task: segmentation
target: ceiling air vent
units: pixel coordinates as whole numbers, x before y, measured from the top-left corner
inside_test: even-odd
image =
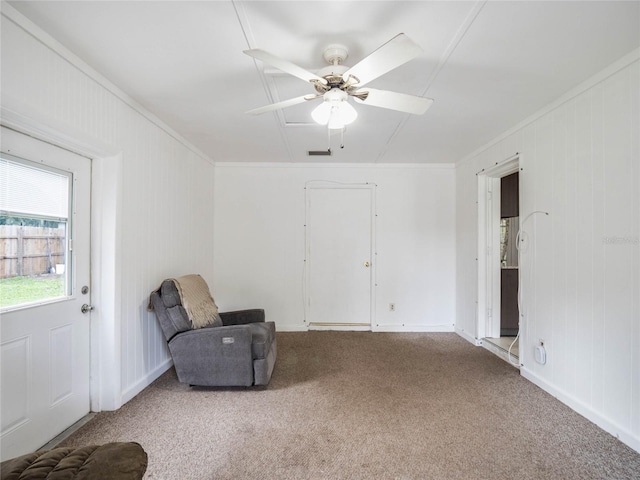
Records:
[[[311,151],[313,150],[308,151],[308,156],[331,156],[332,154],[331,149],[327,149],[329,150]]]

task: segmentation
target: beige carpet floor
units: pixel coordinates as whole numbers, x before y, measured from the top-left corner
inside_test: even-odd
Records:
[[[102,412],[63,443],[68,447],[113,441],[139,441],[150,456],[146,479],[577,479],[640,479],[640,455],[520,376],[518,371],[483,348],[475,347],[454,334],[341,332],[278,333],[278,358],[270,386],[254,388],[192,388],[178,383],[172,369],[116,412]]]

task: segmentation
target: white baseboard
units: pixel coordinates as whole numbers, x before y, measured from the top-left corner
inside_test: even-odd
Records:
[[[389,325],[380,324],[378,325],[372,326],[372,331],[377,332],[392,332],[423,333],[454,332],[454,325],[450,324],[440,325],[407,325],[387,324]]]
[[[276,331],[283,332],[303,332],[311,330],[333,330],[356,331],[392,332],[405,332],[409,333],[413,332],[417,333],[424,332],[454,332],[454,325],[377,325],[369,327],[348,327],[337,325],[323,325],[307,326],[306,324],[286,325],[276,324]]]
[[[308,328],[306,324],[283,325],[276,323],[276,331],[279,332],[304,332],[308,331]]]
[[[476,346],[480,346],[482,345],[482,341],[476,338],[468,332],[465,331],[461,329],[456,328],[455,333]]]
[[[547,392],[569,407],[621,441],[640,454],[640,437],[634,434],[625,428],[618,425],[590,407],[561,389],[557,388],[527,369],[523,366],[520,371],[521,375]]]
[[[311,331],[355,331],[370,332],[372,327],[366,326],[359,326],[337,325],[310,325],[308,330]]]
[[[165,372],[173,365],[172,359],[169,358],[130,387],[126,390],[122,392],[122,405],[123,405],[132,399]]]

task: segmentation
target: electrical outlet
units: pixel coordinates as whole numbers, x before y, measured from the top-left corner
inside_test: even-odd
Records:
[[[389,311],[394,312],[395,310],[395,303],[389,303]]]

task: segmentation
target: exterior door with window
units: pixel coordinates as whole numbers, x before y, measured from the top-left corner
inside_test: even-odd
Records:
[[[372,263],[373,239],[373,223],[372,219],[374,186],[307,187],[307,245],[308,325],[313,328],[357,330],[371,330],[373,264]]]
[[[1,438],[2,460],[8,459],[39,448],[87,414],[90,408],[90,312],[82,313],[82,305],[90,305],[89,279],[90,237],[90,160],[2,127],[0,170],[0,266]]]

